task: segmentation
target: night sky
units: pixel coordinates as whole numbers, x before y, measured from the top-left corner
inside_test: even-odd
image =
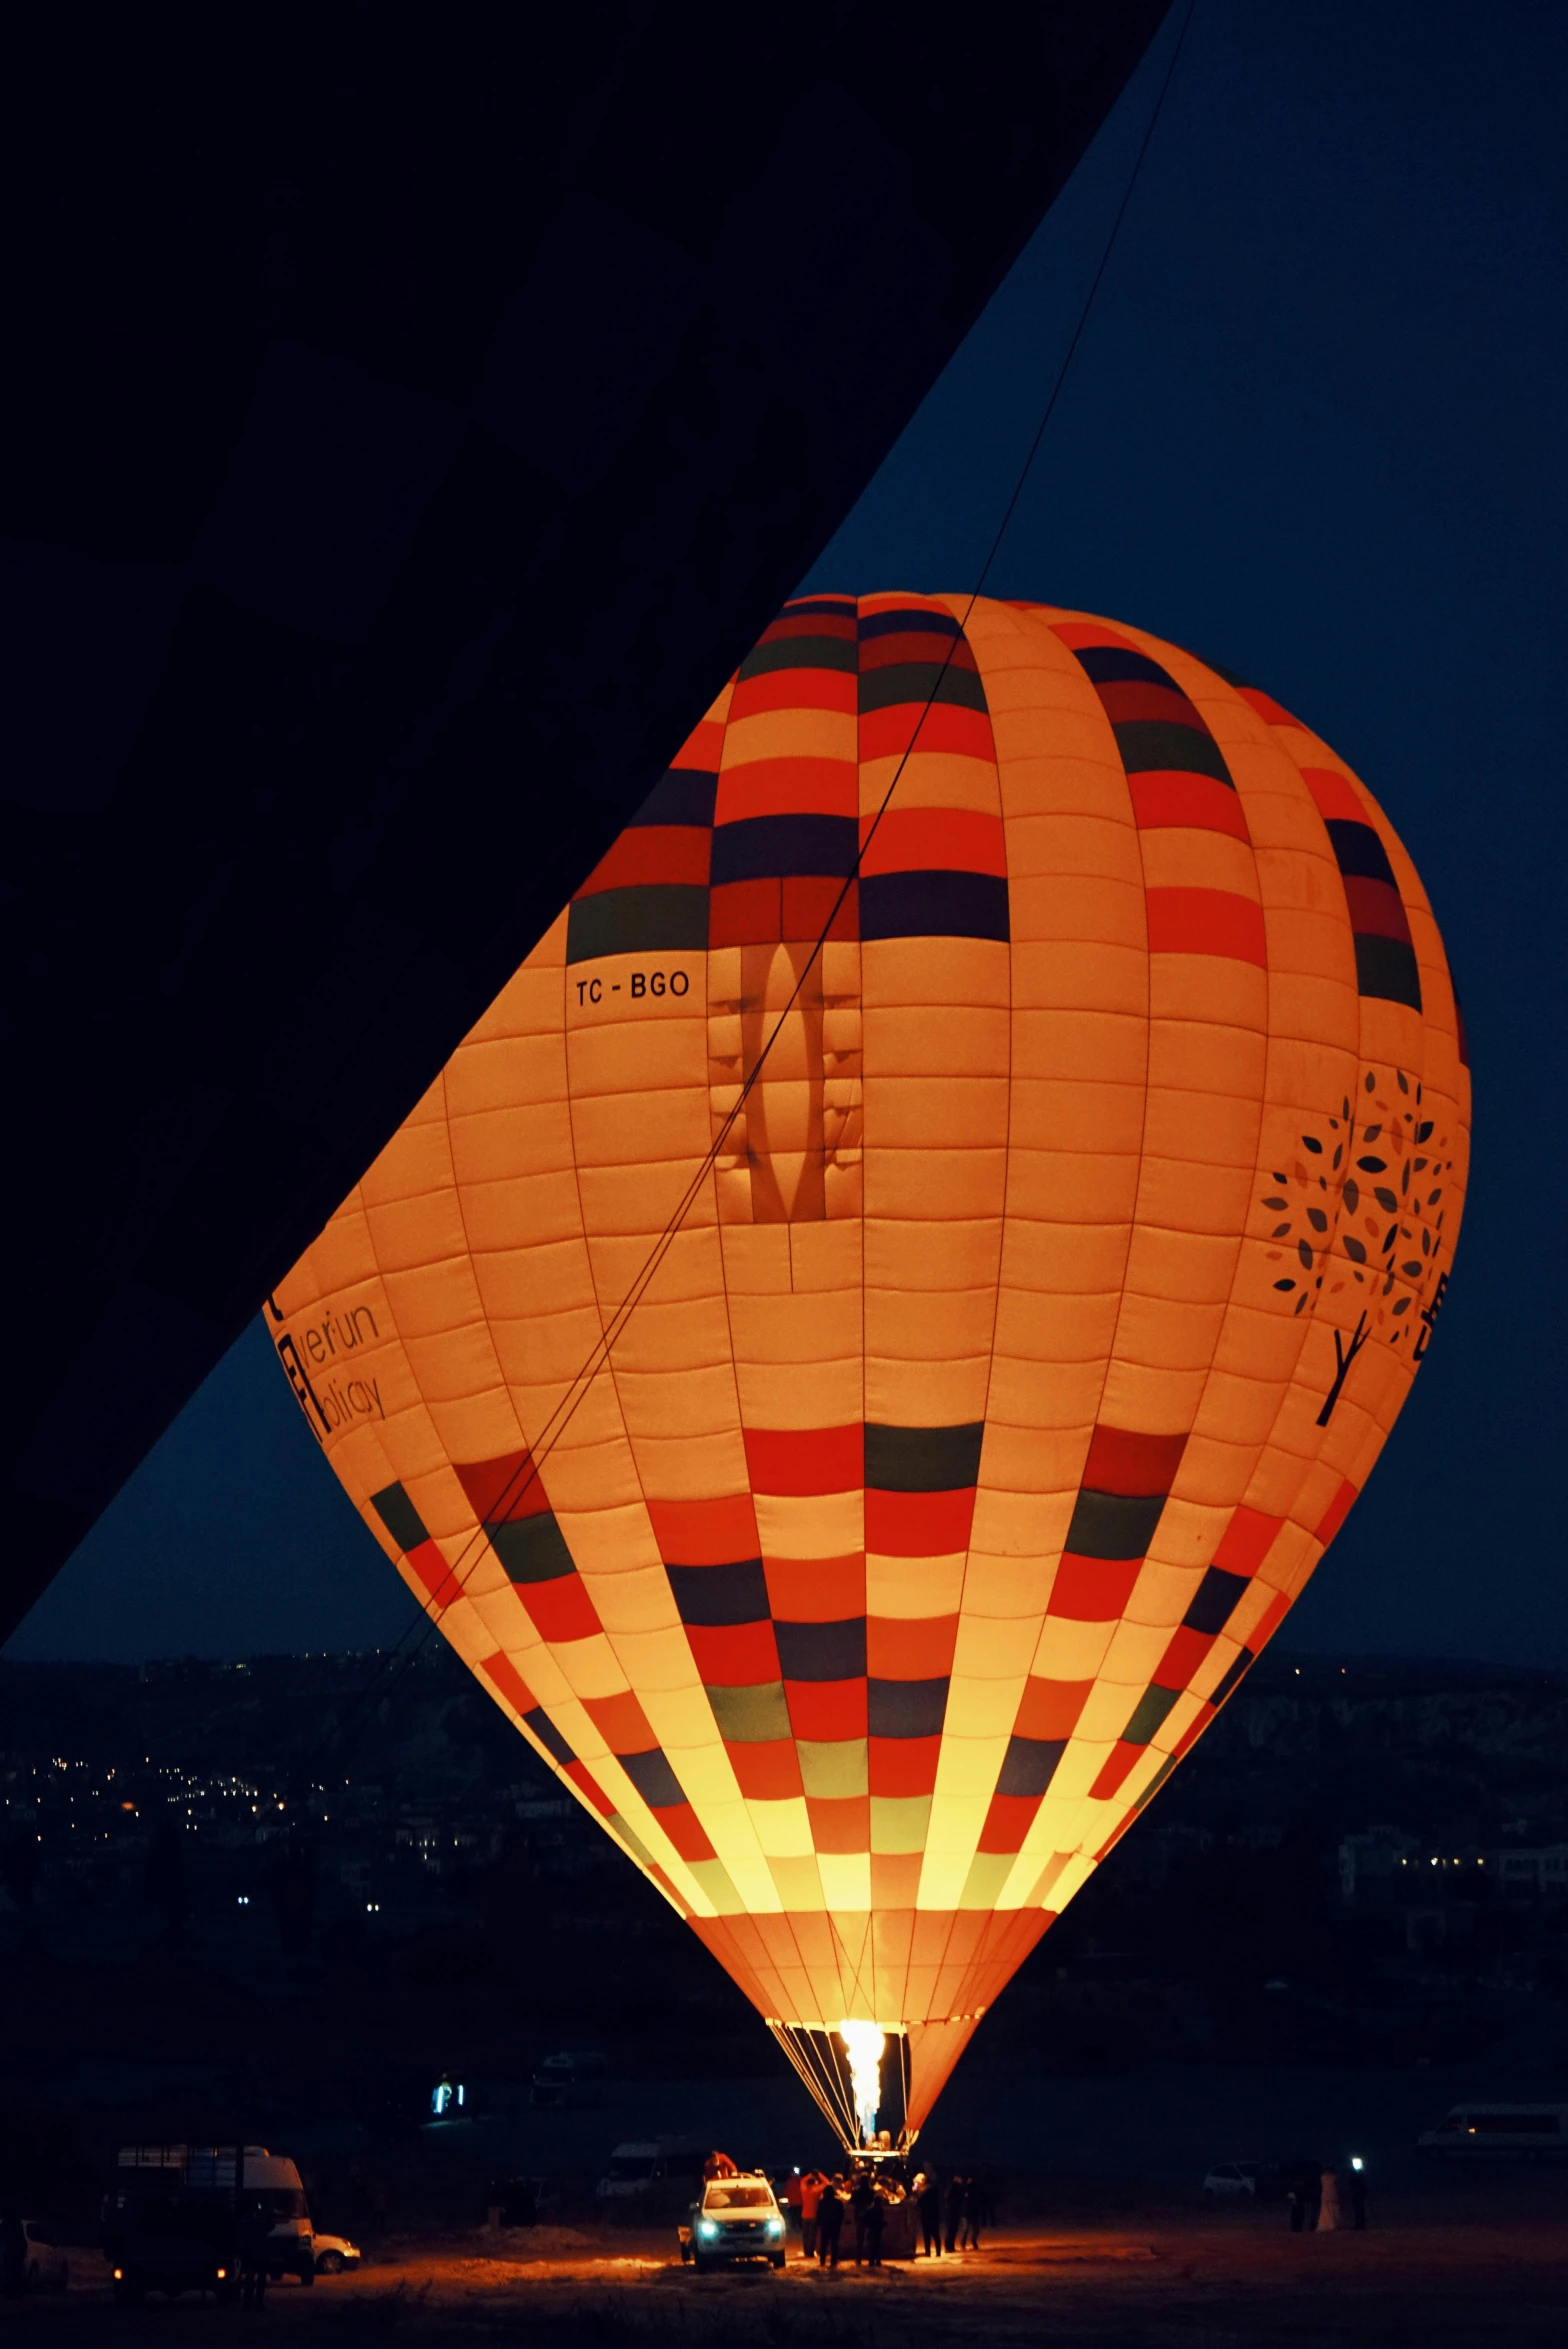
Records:
[[[1319,730],[1373,787],[1417,862],[1443,929],[1466,1011],[1477,1093],[1473,1185],[1453,1283],[1415,1393],[1363,1498],[1280,1638],[1294,1648],[1568,1663],[1568,1593],[1556,1511],[1566,1440],[1558,1352],[1564,1282],[1556,1184],[1568,1143],[1561,1037],[1562,753],[1568,244],[1568,13],[1561,6],[1338,0],[1283,9],[1201,0],[1117,250],[986,592],[1048,599],[1124,618],[1244,673]],[[127,1658],[371,1646],[397,1637],[413,1610],[299,1420],[258,1323],[213,1375],[15,1636],[7,1655]],[[1105,242],[1169,51],[1172,23],[1019,266],[806,584],[812,588],[966,590],[976,583]]]

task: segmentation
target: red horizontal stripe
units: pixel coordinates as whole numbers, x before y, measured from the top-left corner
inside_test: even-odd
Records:
[[[482,1661],[481,1668],[509,1704],[521,1715],[534,1709],[537,1701],[509,1659],[502,1652]]]
[[[597,1812],[607,1820],[615,1815],[615,1808],[582,1761],[575,1760],[563,1766],[563,1774],[584,1793]]]
[[[1149,1497],[1169,1494],[1187,1442],[1187,1433],[1155,1434],[1121,1430],[1105,1425],[1095,1427],[1080,1484],[1087,1490],[1125,1497]]]
[[[597,1634],[602,1626],[580,1576],[575,1572],[548,1581],[513,1586],[541,1636],[551,1643],[567,1643]]]
[[[748,1687],[778,1682],[782,1676],[771,1621],[716,1627],[691,1625],[687,1633],[692,1653],[704,1683],[716,1687]]]
[[[853,642],[857,635],[857,621],[854,606],[846,604],[842,611],[783,615],[770,624],[759,641],[763,643],[786,641],[802,637],[833,638]]]
[[[407,1562],[424,1586],[434,1606],[445,1608],[461,1595],[462,1585],[433,1540],[427,1540],[406,1553]]]
[[[728,946],[777,942],[783,937],[783,909],[782,886],[777,878],[726,883],[712,889],[709,902],[709,949]]]
[[[783,881],[780,918],[782,938],[794,942],[814,941],[825,934],[831,941],[856,941],[859,936],[858,888],[855,882],[823,876],[788,877]]]
[[[751,760],[729,765],[719,774],[715,807],[715,823],[772,814],[827,814],[853,817],[858,811],[858,765],[852,760],[802,757],[783,757]]]
[[[1094,1685],[1093,1681],[1067,1682],[1031,1677],[1026,1682],[1013,1731],[1021,1737],[1050,1742],[1065,1740],[1072,1735]]]
[[[975,656],[967,642],[944,632],[912,630],[866,639],[860,647],[860,671],[865,673],[885,667],[908,665],[933,665],[973,672],[978,668]]]
[[[696,1814],[688,1803],[659,1810],[654,1814],[659,1824],[681,1858],[689,1862],[705,1861],[715,1857],[714,1849]]]
[[[867,1853],[870,1847],[870,1805],[868,1797],[836,1798],[815,1798],[807,1796],[806,1800],[813,1845],[818,1853],[843,1854]]]
[[[1049,1600],[1048,1614],[1066,1619],[1097,1622],[1117,1621],[1123,1614],[1141,1567],[1141,1561],[1109,1561],[1086,1558],[1069,1552],[1063,1554]]]
[[[866,1737],[868,1728],[868,1700],[866,1679],[862,1676],[838,1682],[791,1681],[784,1683],[790,1720],[796,1738],[808,1742],[843,1742]]]
[[[1368,819],[1366,809],[1349,780],[1337,772],[1308,767],[1300,770],[1303,780],[1323,817],[1366,823]]]
[[[729,724],[762,714],[799,709],[818,709],[852,715],[858,710],[858,680],[854,673],[828,669],[803,667],[768,672],[736,683],[729,711]]]
[[[926,1680],[947,1677],[952,1671],[959,1618],[955,1616],[907,1618],[870,1617],[867,1622],[867,1671],[870,1678],[901,1680]]]
[[[1131,651],[1139,650],[1130,639],[1099,622],[1087,621],[1064,621],[1051,624],[1053,632],[1062,643],[1074,651],[1100,647],[1111,647]]]
[[[1387,883],[1367,876],[1345,875],[1344,886],[1352,930],[1359,935],[1381,936],[1412,943],[1409,924],[1398,890]]]
[[[542,1480],[526,1450],[516,1451],[487,1462],[453,1465],[476,1519],[483,1524],[514,1523],[548,1512],[549,1505]]]
[[[662,1560],[671,1565],[722,1565],[758,1557],[760,1548],[750,1492],[715,1499],[647,1502],[649,1514]]]
[[[995,748],[988,716],[953,704],[910,703],[863,714],[859,721],[859,756],[862,764],[879,758],[901,756],[912,748],[918,753],[973,756],[994,764]]]
[[[1185,725],[1207,736],[1209,732],[1206,723],[1184,693],[1174,686],[1163,686],[1148,680],[1097,680],[1096,689],[1107,716],[1115,725],[1145,721],[1164,721]]]
[[[1184,1691],[1188,1688],[1193,1674],[1213,1644],[1213,1636],[1180,1625],[1174,1633],[1162,1659],[1153,1676],[1154,1684],[1164,1689]]]
[[[1267,953],[1262,906],[1233,892],[1203,888],[1150,888],[1147,893],[1149,952],[1190,953],[1243,961],[1267,969]]]
[[[947,1555],[967,1550],[975,1502],[973,1487],[948,1492],[926,1493],[892,1493],[867,1489],[865,1497],[865,1535],[867,1552],[909,1557]]]
[[[1300,722],[1271,696],[1257,688],[1238,688],[1241,699],[1272,724],[1299,727]]]
[[[934,808],[890,809],[881,819],[863,849],[860,869],[863,876],[919,870],[962,870],[1006,877],[1005,840],[1001,818],[978,811]],[[873,819],[866,817],[861,825],[863,841]]]
[[[863,1430],[860,1422],[845,1426],[797,1431],[746,1430],[744,1437],[749,1477],[754,1492],[773,1495],[806,1496],[859,1490],[863,1482]]]
[[[724,736],[724,722],[716,720],[705,720],[695,728],[671,763],[672,768],[705,772],[717,772],[719,766]]]
[[[579,900],[612,889],[655,883],[706,885],[709,875],[710,829],[705,826],[634,826],[621,834],[577,893]]]
[[[1263,1615],[1247,1636],[1247,1643],[1254,1654],[1258,1654],[1272,1636],[1292,1604],[1289,1595],[1282,1591],[1276,1593],[1268,1603]]]
[[[1214,778],[1175,771],[1151,770],[1128,777],[1135,818],[1140,829],[1185,828],[1215,831],[1247,841],[1250,837],[1238,792]]]
[[[1268,1515],[1243,1505],[1237,1507],[1218,1544],[1213,1563],[1226,1571],[1250,1576],[1261,1563],[1285,1522],[1284,1517]]]
[[[1317,1539],[1327,1546],[1339,1531],[1358,1493],[1358,1488],[1344,1478],[1315,1530]]]
[[[990,1854],[1006,1855],[1018,1853],[1040,1807],[1041,1797],[1006,1796],[998,1794],[993,1796],[979,1839],[978,1850]]]
[[[729,1743],[726,1747],[741,1794],[749,1800],[781,1800],[799,1797],[803,1791],[798,1755],[793,1738],[752,1743]]]
[[[1119,1742],[1102,1768],[1090,1790],[1091,1798],[1108,1799],[1118,1792],[1147,1748]]]
[[[619,1756],[651,1752],[659,1743],[634,1692],[628,1690],[608,1697],[584,1700],[584,1708],[610,1751]]]
[[[946,606],[933,597],[915,592],[889,590],[866,595],[859,599],[858,608],[862,617],[867,618],[897,611],[917,615],[928,613],[951,624],[952,616]]]
[[[829,1559],[797,1560],[765,1558],[764,1567],[771,1613],[775,1622],[838,1622],[864,1613],[866,1582],[864,1552],[857,1552]]]
[[[924,1738],[870,1738],[869,1743],[869,1785],[872,1795],[899,1798],[914,1797],[934,1792],[942,1741],[940,1736]]]
[[[709,893],[708,943],[710,948],[789,941],[812,945],[824,938],[854,942],[859,936],[859,896],[854,879],[809,873],[720,884]]]

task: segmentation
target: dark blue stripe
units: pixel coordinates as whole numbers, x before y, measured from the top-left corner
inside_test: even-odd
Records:
[[[667,1565],[666,1571],[684,1624],[700,1627],[725,1627],[768,1620],[769,1608],[765,1576],[760,1558],[715,1566]]]
[[[776,1622],[774,1627],[781,1669],[785,1681],[837,1681],[861,1678],[866,1673],[866,1621],[864,1616],[829,1622]]]
[[[1039,1798],[1045,1794],[1066,1747],[1066,1740],[1055,1741],[1037,1740],[1015,1734],[1009,1741],[996,1790],[999,1795],[1018,1798]]]
[[[672,1808],[685,1802],[686,1797],[672,1766],[661,1749],[616,1756],[621,1766],[647,1805],[652,1809]]]
[[[569,965],[616,954],[651,951],[706,951],[708,940],[708,889],[696,884],[650,884],[608,890],[572,902],[568,916],[567,961]]]
[[[1360,997],[1400,1002],[1419,1012],[1422,1008],[1419,968],[1413,943],[1379,935],[1358,933],[1353,937]]]
[[[1364,877],[1384,882],[1397,890],[1397,884],[1388,856],[1375,829],[1367,824],[1347,819],[1327,818],[1326,825],[1341,873],[1347,877]]]
[[[861,938],[868,941],[904,937],[968,937],[1007,942],[1010,936],[1006,879],[995,876],[962,872],[924,870],[862,878],[859,885]]]
[[[400,1482],[395,1482],[371,1496],[371,1503],[394,1541],[405,1554],[428,1539],[428,1533],[415,1507]]]
[[[976,1486],[985,1422],[942,1427],[901,1427],[867,1422],[864,1432],[864,1478],[867,1488],[908,1493],[950,1491]]]
[[[1110,1561],[1130,1561],[1144,1558],[1164,1506],[1164,1496],[1123,1496],[1084,1489],[1079,1492],[1063,1549],[1079,1556]]]
[[[553,1513],[545,1512],[535,1516],[484,1527],[490,1541],[513,1584],[535,1584],[559,1579],[574,1571],[574,1562]]]
[[[1175,681],[1158,663],[1131,648],[1111,647],[1086,647],[1076,651],[1075,656],[1090,679],[1097,683],[1133,681],[1154,683],[1180,690]]]
[[[861,715],[892,707],[959,706],[987,715],[987,704],[982,681],[975,669],[950,661],[945,667],[937,660],[862,670],[859,680],[858,707]]]
[[[541,1707],[520,1716],[525,1724],[556,1762],[564,1767],[574,1762],[577,1758],[574,1751]]]
[[[957,620],[947,613],[900,608],[862,616],[859,623],[859,634],[862,642],[891,634],[927,633],[948,638],[961,639],[963,632]]]
[[[718,775],[702,771],[670,769],[666,772],[630,821],[630,826],[712,826]]]
[[[801,814],[745,818],[716,826],[713,835],[711,879],[713,886],[739,881],[804,876],[846,878],[853,872],[859,844],[858,820],[852,816]]]
[[[867,1683],[869,1736],[901,1738],[940,1736],[944,1726],[949,1680],[945,1677],[939,1679],[904,1681],[869,1678]]]
[[[1214,1635],[1223,1629],[1248,1585],[1247,1578],[1211,1566],[1206,1572],[1183,1618],[1184,1626],[1205,1635]]]
[[[858,647],[853,633],[831,636],[791,636],[764,640],[747,655],[736,676],[739,683],[762,675],[797,670],[827,670],[854,674],[858,667]]]

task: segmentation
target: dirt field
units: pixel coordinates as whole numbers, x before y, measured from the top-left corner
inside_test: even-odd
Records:
[[[793,2256],[782,2276],[762,2269],[698,2278],[674,2262],[669,2234],[581,2229],[386,2245],[375,2264],[306,2289],[274,2286],[262,2317],[188,2300],[129,2313],[113,2308],[94,2255],[74,2253],[70,2291],[0,2306],[0,2340],[39,2349],[249,2340],[262,2325],[287,2343],[429,2349],[518,2341],[533,2349],[791,2349],[943,2349],[943,2344],[1050,2344],[1052,2349],[1363,2349],[1490,2349],[1568,2339],[1568,2176],[1497,2178],[1400,2204],[1369,2231],[1291,2237],[1279,2209],[1181,2214],[1150,2204],[1150,2223],[1013,2225],[975,2256],[826,2275]]]

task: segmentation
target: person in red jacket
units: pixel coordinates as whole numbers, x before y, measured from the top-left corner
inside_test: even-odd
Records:
[[[737,2165],[728,2154],[715,2148],[706,2159],[703,2168],[704,2181],[734,2177],[738,2174]]]
[[[799,2179],[799,2188],[803,2254],[809,2261],[814,2255],[817,2243],[819,2205],[828,2181],[822,2172],[814,2168]]]

